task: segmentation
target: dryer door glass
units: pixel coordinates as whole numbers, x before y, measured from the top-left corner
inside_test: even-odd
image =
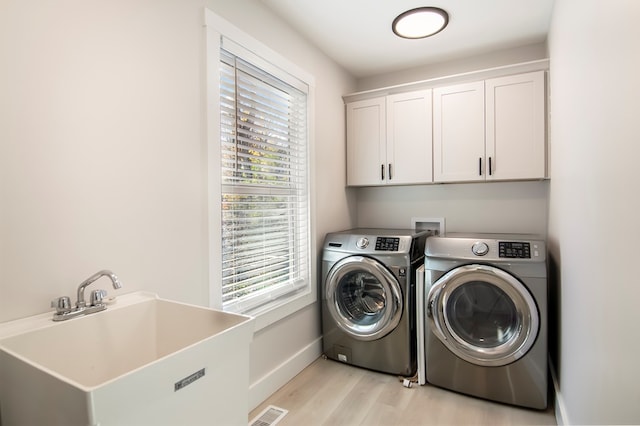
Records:
[[[471,345],[483,348],[493,348],[506,343],[513,338],[521,324],[516,306],[511,298],[497,286],[483,281],[472,281],[458,287],[450,293],[445,315],[452,332]]]
[[[371,258],[360,256],[351,256],[336,263],[327,276],[326,289],[327,306],[331,315],[341,329],[354,338],[361,340],[372,340],[379,339],[393,330],[399,323],[402,311],[402,293],[399,282],[389,270],[379,262]]]
[[[513,362],[525,355],[534,343],[539,330],[539,314],[534,300],[524,285],[516,278],[507,272],[495,267],[484,265],[466,265],[454,269],[437,280],[429,291],[428,299],[428,314],[432,331],[448,349],[461,358],[473,364],[485,366],[502,366]]]

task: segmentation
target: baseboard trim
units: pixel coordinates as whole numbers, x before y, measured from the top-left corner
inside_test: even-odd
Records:
[[[249,390],[249,411],[254,409],[281,387],[284,385],[320,356],[322,352],[322,336],[315,340],[276,367],[260,379],[250,385]]]
[[[549,366],[554,389],[554,407],[556,422],[558,426],[562,426],[570,424],[568,421],[566,409],[562,396],[560,389],[556,371],[555,366],[549,358]]]

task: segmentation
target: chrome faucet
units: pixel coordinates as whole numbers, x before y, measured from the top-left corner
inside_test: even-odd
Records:
[[[120,289],[122,286],[117,276],[112,272],[108,270],[102,270],[93,275],[80,284],[77,291],[77,295],[76,308],[86,307],[86,303],[84,293],[85,288],[103,276],[106,276],[110,278],[114,289]]]
[[[98,289],[92,291],[89,305],[87,305],[84,294],[85,288],[103,276],[107,276],[111,281],[114,289],[120,289],[122,285],[117,276],[112,272],[108,270],[102,270],[93,275],[81,283],[77,290],[77,300],[74,308],[71,308],[70,298],[68,296],[58,297],[51,302],[51,307],[55,307],[56,311],[53,316],[53,321],[60,321],[104,310],[108,306],[103,301],[107,294],[106,290]]]

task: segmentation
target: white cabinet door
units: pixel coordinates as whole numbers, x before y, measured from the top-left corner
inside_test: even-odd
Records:
[[[432,89],[418,91],[387,96],[387,156],[386,160],[387,168],[387,184],[408,184],[429,183],[433,182],[432,171]]]
[[[376,98],[353,102],[346,105],[347,125],[347,185],[352,186],[379,185],[385,182],[386,170],[386,120],[385,97]]]
[[[486,147],[487,167],[490,167],[490,173],[486,176],[487,180],[523,179],[546,178],[544,71],[530,73],[485,80],[486,100]]]
[[[484,87],[485,82],[481,81],[433,89],[433,160],[434,168],[433,173],[435,182],[447,182],[484,180],[485,168],[484,157],[485,153]]]

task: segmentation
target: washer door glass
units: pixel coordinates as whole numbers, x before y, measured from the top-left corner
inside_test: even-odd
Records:
[[[335,264],[327,276],[325,286],[325,295],[329,312],[338,326],[352,337],[361,340],[367,341],[381,338],[393,330],[400,321],[403,307],[402,292],[399,283],[392,273],[381,263],[371,258],[360,256],[352,256],[343,259]]]
[[[454,269],[440,278],[431,288],[427,298],[428,314],[433,333],[457,356],[471,363],[484,366],[501,366],[515,361],[525,355],[534,343],[539,330],[539,315],[535,302],[526,287],[512,275],[498,268],[485,265],[466,265]]]

